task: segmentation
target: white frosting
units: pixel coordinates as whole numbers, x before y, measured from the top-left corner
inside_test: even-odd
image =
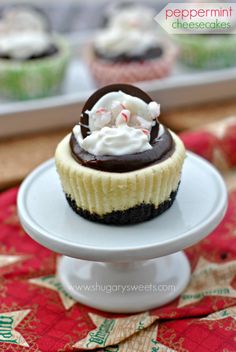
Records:
[[[94,155],[123,155],[142,152],[152,148],[149,142],[151,129],[160,113],[160,106],[155,102],[146,103],[139,98],[126,94],[121,91],[108,93],[98,100],[91,110],[86,112],[89,117],[89,128],[92,133],[83,139],[81,133],[80,126],[75,126],[73,130],[75,136],[81,148]],[[160,134],[164,131],[160,129]]]
[[[136,6],[129,6],[122,9],[120,9],[114,12],[109,21],[109,26],[123,27],[130,28],[138,28],[141,30],[155,29],[155,23],[153,19],[156,14],[156,13],[155,9],[143,6],[139,6],[135,5]]]
[[[49,48],[52,43],[52,35],[46,31],[45,25],[45,21],[43,21],[42,16],[35,11],[28,9],[21,10],[17,8],[6,11],[3,14],[3,16],[0,20],[0,54],[15,59],[24,59],[29,57],[33,55],[38,55],[43,53]]]
[[[120,11],[110,19],[109,26],[98,34],[95,41],[95,46],[98,52],[105,55],[107,57],[124,53],[131,56],[141,54],[145,52],[149,49],[155,47],[160,44],[160,38],[158,37],[153,18],[155,14],[152,9],[144,7],[132,7]]]
[[[149,49],[157,46],[160,42],[157,36],[154,32],[150,31],[143,32],[136,28],[131,28],[127,30],[126,28],[121,28],[113,27],[108,30],[104,30],[97,36],[95,44],[96,49],[99,53],[103,54],[107,57],[114,55],[118,55],[124,53],[130,55],[139,55],[145,52]]]
[[[144,128],[150,131],[153,124],[153,120],[157,118],[160,114],[160,105],[155,102],[152,102],[148,104],[141,99],[127,94],[121,91],[111,92],[107,94],[100,98],[90,111],[87,111],[89,118],[89,127],[90,131],[94,131],[100,129],[106,125],[107,126],[111,127],[116,125],[116,119],[121,120],[121,113],[124,117],[128,110],[130,114],[128,124],[133,127],[140,128]]]
[[[148,136],[144,134],[141,130],[125,125],[119,128],[107,127],[103,127],[101,130],[95,131],[90,135],[84,139],[80,140],[80,146],[84,149],[90,153],[94,155],[112,155],[117,156],[141,152],[152,148],[149,142]],[[73,131],[78,139],[78,133],[77,128],[80,126],[75,126]]]
[[[12,33],[5,37],[0,35],[0,54],[3,54],[15,59],[24,59],[33,55],[40,54],[46,51],[51,44],[51,38],[45,33],[26,31],[20,33]]]
[[[20,31],[23,30],[28,30],[30,29],[34,31],[46,31],[47,23],[44,17],[44,15],[37,11],[28,7],[23,7],[21,8],[17,6],[16,7],[8,8],[3,11],[3,14],[1,18],[0,25],[0,32],[3,27],[3,25],[5,30],[10,30],[13,28]]]

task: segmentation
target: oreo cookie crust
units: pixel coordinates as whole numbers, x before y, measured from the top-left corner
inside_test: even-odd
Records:
[[[76,202],[72,199],[70,195],[66,194],[66,198],[70,206],[73,210],[75,212],[79,215],[88,220],[95,222],[111,225],[131,225],[150,220],[160,215],[171,207],[176,197],[178,191],[177,187],[176,191],[172,191],[170,195],[168,200],[166,200],[160,204],[159,204],[157,208],[152,204],[146,204],[144,203],[122,211],[113,211],[109,213],[105,214],[101,216],[101,215],[95,213],[91,213],[87,210],[85,210],[77,206]]]

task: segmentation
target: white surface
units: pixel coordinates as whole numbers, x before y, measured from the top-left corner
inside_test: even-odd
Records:
[[[79,120],[80,112],[85,102],[95,89],[96,91],[96,86],[93,80],[86,64],[79,59],[78,49],[74,44],[74,50],[76,53],[69,67],[64,85],[60,94],[42,99],[18,102],[14,101],[4,101],[0,99],[0,137],[33,131],[52,129],[75,124]],[[182,106],[212,101],[217,101],[220,99],[235,97],[236,85],[236,68],[231,68],[213,71],[193,70],[177,64],[169,77],[159,80],[148,81],[137,84],[151,95],[152,98],[161,104],[161,110]],[[88,37],[82,38],[77,37],[77,46],[82,47],[83,41]]]
[[[101,310],[122,313],[133,313],[147,310],[164,305],[178,297],[188,284],[190,276],[190,268],[188,260],[183,252],[179,252],[168,256],[149,261],[131,264],[127,263],[114,265],[102,263],[84,261],[63,256],[60,263],[58,272],[60,280],[65,290],[76,300],[82,303]]]
[[[140,224],[129,226],[110,226],[88,221],[74,213],[67,203],[64,195],[55,169],[53,160],[44,163],[28,176],[21,186],[18,197],[18,211],[23,226],[30,236],[47,247],[55,251],[75,258],[99,261],[128,261],[149,259],[170,254],[183,249],[197,242],[211,232],[221,220],[225,212],[227,195],[224,182],[216,170],[208,163],[201,158],[189,152],[184,165],[181,184],[175,203],[170,209],[160,216],[154,219]]]
[[[107,311],[130,313],[138,312],[160,306],[173,300],[185,289],[190,277],[190,268],[187,259],[183,253],[174,253],[189,246],[206,236],[219,224],[225,212],[227,201],[227,192],[222,178],[211,165],[192,153],[189,153],[184,165],[181,185],[176,201],[170,209],[160,216],[152,220],[140,224],[127,226],[112,226],[99,224],[88,221],[74,213],[67,203],[63,194],[55,168],[53,159],[45,163],[28,176],[21,186],[18,196],[18,212],[22,225],[31,237],[43,245],[55,251],[66,255],[61,260],[58,271],[59,277],[65,290],[75,299],[82,303]],[[140,285],[151,285],[151,289],[139,289]],[[74,260],[68,257],[80,258]],[[140,261],[146,259],[153,260]]]

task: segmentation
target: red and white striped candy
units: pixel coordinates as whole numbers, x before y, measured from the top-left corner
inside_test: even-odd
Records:
[[[116,120],[116,127],[118,127],[122,125],[127,125],[130,119],[130,115],[131,115],[129,110],[125,109],[123,109],[117,117]]]

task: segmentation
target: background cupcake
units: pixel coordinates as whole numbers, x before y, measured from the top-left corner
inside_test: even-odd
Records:
[[[187,28],[189,29],[182,28],[182,34],[174,36],[174,39],[180,50],[180,60],[185,64],[191,67],[195,68],[211,70],[212,69],[217,69],[231,67],[236,65],[236,35],[230,33],[235,30],[236,22],[236,16],[233,10],[232,15],[228,20],[230,22],[230,26],[225,28],[218,27],[215,25],[217,16],[209,14],[206,18],[202,18],[202,24],[206,19],[207,26],[199,27],[193,29]],[[196,3],[193,2],[196,9],[203,10],[207,10],[211,9],[211,4],[201,0]],[[218,1],[214,1],[213,5],[221,4]],[[197,18],[195,24],[199,24]]]
[[[217,34],[206,34],[198,35],[184,34],[176,37],[176,42],[179,46],[180,50],[180,58],[183,63],[191,67],[198,68],[214,69],[221,68],[231,67],[236,65],[236,36],[233,34],[215,35]]]
[[[156,14],[157,11],[153,8],[152,9],[151,4],[145,4],[144,2],[138,3],[132,0],[118,0],[120,1],[116,1],[112,2],[105,7],[103,13],[101,17],[101,26],[108,26],[115,17],[125,13],[128,12],[128,17],[131,18],[135,18],[137,13],[138,8],[139,14],[137,15],[141,15],[139,10],[143,10],[144,11],[144,15],[146,18],[148,25],[149,28],[152,27],[155,29],[151,20]],[[143,27],[144,25],[145,27],[145,20],[141,22],[139,21],[139,25]],[[141,20],[140,16],[139,16],[138,20]]]
[[[41,11],[34,7],[27,5],[6,6],[1,12],[0,17],[0,94],[6,97],[20,99],[26,99],[42,97],[55,93],[59,88],[64,77],[69,57],[69,49],[68,45],[64,39],[53,34],[50,29],[50,25],[48,19]]]
[[[98,33],[92,45],[89,49],[89,61],[92,72],[96,81],[101,85],[109,83],[122,82],[133,82],[157,79],[165,77],[170,73],[176,54],[176,49],[172,44],[157,31],[157,26],[153,19],[156,13],[153,9],[141,6],[128,5],[118,10],[114,11],[107,23],[107,27]]]

